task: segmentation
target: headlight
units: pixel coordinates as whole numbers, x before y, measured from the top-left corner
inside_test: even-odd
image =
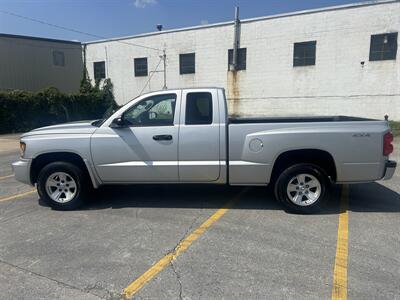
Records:
[[[23,157],[24,157],[25,152],[26,148],[26,144],[24,142],[20,142],[20,156]]]

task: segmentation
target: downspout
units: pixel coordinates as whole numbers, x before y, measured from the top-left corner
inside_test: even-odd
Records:
[[[83,67],[82,74],[83,77],[82,80],[86,80],[88,77],[88,73],[86,65],[87,60],[86,59],[86,49],[87,45],[85,44],[83,44],[82,52],[83,60],[82,58],[83,63]]]
[[[105,74],[106,76],[104,77],[109,78],[108,73],[109,75],[109,66],[108,57],[107,46],[104,46],[106,59],[106,67]]]
[[[239,7],[235,7],[235,12],[234,31],[234,41],[233,46],[232,71],[233,71],[237,70],[238,58],[238,50],[240,42],[239,36],[240,32],[239,33],[240,29],[239,11]]]
[[[83,47],[83,61],[84,73],[86,70],[86,46],[88,45],[84,44]]]
[[[232,54],[232,61],[229,67],[227,75],[227,83],[228,99],[229,115],[238,115],[239,113],[240,86],[240,77],[237,70],[238,68],[238,51],[240,44],[240,28],[239,11],[239,7],[235,7],[234,33],[233,49]]]
[[[164,46],[162,58],[163,60],[163,73],[164,83],[163,88],[164,90],[167,89],[166,74],[166,50]]]

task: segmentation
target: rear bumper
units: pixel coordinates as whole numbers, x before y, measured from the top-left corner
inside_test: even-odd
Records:
[[[386,162],[385,169],[385,173],[383,179],[384,180],[388,180],[392,178],[396,168],[397,164],[395,161],[392,161],[390,160]]]
[[[29,159],[20,159],[20,160],[13,163],[12,162],[12,167],[15,175],[15,179],[23,183],[30,184],[31,186],[30,175],[30,170],[31,160]]]

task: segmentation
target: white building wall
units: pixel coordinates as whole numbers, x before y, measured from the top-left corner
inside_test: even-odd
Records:
[[[138,57],[148,57],[149,71],[154,70],[163,53],[126,44],[133,43],[161,49],[165,47],[167,55],[167,86],[171,88],[209,86],[220,86],[225,87],[230,104],[230,114],[259,115],[348,115],[381,118],[387,113],[391,119],[400,120],[400,58],[398,53],[396,60],[382,61],[369,61],[370,38],[372,34],[376,34],[400,31],[400,1],[375,2],[370,5],[359,5],[246,20],[241,21],[241,47],[247,48],[247,69],[234,74],[228,71],[228,50],[233,44],[233,23],[218,24],[180,30],[168,31],[123,39],[91,43],[87,45],[87,67],[90,75],[93,79],[93,61],[106,61],[107,76],[114,82],[116,100],[122,104],[137,96],[150,77],[134,77],[133,58]],[[317,41],[315,66],[293,67],[293,43],[312,40]],[[196,74],[179,75],[179,53],[196,52]],[[154,73],[144,92],[161,89],[163,85],[163,72]],[[162,62],[157,70],[162,71]]]

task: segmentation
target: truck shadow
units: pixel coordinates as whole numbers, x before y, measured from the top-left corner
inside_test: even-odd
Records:
[[[128,207],[138,207],[149,208],[153,207],[162,208],[199,208],[217,209],[222,207],[240,194],[240,198],[231,209],[272,210],[285,210],[283,206],[275,200],[272,189],[268,187],[237,187],[202,185],[139,185],[123,186],[120,185],[103,187],[92,193],[89,200],[81,210],[121,209]],[[367,184],[358,184],[350,186],[348,210],[355,212],[400,212],[400,194],[378,183],[369,183]],[[332,195],[325,207],[319,214],[338,214],[340,205],[342,187],[338,185],[333,185],[331,191]]]
[[[349,195],[349,210],[355,212],[389,212],[400,213],[400,194],[378,183],[367,183],[365,184],[356,184],[350,186]]]

